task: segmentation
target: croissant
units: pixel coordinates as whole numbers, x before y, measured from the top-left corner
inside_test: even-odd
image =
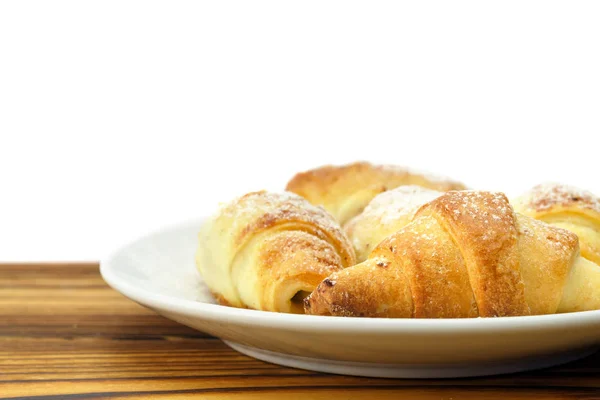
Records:
[[[267,311],[303,313],[303,300],[324,278],[332,273],[355,263],[355,256],[350,243],[338,224],[325,210],[314,206],[304,199],[292,193],[272,193],[261,191],[247,194],[225,205],[203,225],[199,233],[199,244],[196,254],[196,266],[213,295],[220,304]]]
[[[322,282],[305,301],[305,309],[308,314],[337,316],[441,318],[516,316],[600,309],[600,267],[579,255],[578,238],[573,233],[515,213],[504,194],[479,191],[453,191],[445,194],[422,206],[415,215],[411,223],[385,239],[375,248],[366,261],[349,268],[336,272]]]
[[[442,195],[442,192],[437,191],[413,185],[406,185],[384,192],[374,197],[361,213],[345,224],[344,229],[352,243],[356,254],[357,261],[361,262],[367,259],[372,250],[384,239],[410,223],[415,213],[420,206]]]
[[[569,230],[578,235],[580,242],[582,256],[600,265],[600,198],[589,192],[570,186],[553,183],[548,183],[536,186],[518,198],[512,201],[515,211],[527,215],[555,226]]]
[[[297,174],[288,182],[286,190],[300,195],[316,205],[322,205],[343,225],[354,216],[358,215],[373,198],[378,194],[402,185],[416,185],[441,191],[466,189],[464,185],[445,178],[422,174],[399,166],[383,165],[375,165],[365,162],[357,162],[351,164],[340,166],[329,165]]]

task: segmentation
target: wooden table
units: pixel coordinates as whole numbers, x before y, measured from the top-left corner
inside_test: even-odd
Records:
[[[101,279],[97,264],[76,264],[8,265],[0,265],[0,398],[39,399],[181,399],[194,397],[227,399],[232,398],[265,399],[349,399],[360,398],[379,399],[396,398],[400,395],[415,399],[453,399],[510,398],[547,399],[600,398],[600,353],[571,364],[535,372],[486,378],[442,380],[393,380],[330,375],[276,366],[237,353],[215,338],[170,321],[130,301],[108,287]]]

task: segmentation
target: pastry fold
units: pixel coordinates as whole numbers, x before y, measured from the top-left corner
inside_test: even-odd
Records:
[[[261,191],[247,194],[221,207],[219,211],[204,223],[199,233],[199,243],[196,254],[196,265],[204,280],[220,304],[269,311],[303,313],[303,298],[308,295],[324,277],[355,263],[355,255],[350,243],[338,224],[324,209],[312,205],[301,197],[291,193],[272,193]]]
[[[366,261],[334,273],[323,281],[305,301],[306,313],[318,315],[420,318],[454,318],[516,316],[600,309],[600,267],[580,256],[577,236],[571,232],[544,223],[514,212],[505,195],[501,193],[478,191],[450,191],[420,207],[409,224],[386,238],[376,246]]]
[[[554,183],[546,183],[535,187],[512,201],[515,211],[558,227],[566,229],[578,235],[580,243],[582,256],[597,264],[600,264],[600,198],[589,192],[572,186]]]
[[[373,198],[363,211],[345,224],[344,229],[354,247],[358,263],[366,260],[371,252],[383,239],[399,230],[411,222],[418,209],[424,204],[442,195],[442,192],[413,185],[406,185],[382,193]]]

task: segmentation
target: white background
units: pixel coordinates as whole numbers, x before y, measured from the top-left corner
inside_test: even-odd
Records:
[[[402,164],[452,176],[475,188],[496,189],[516,194],[543,180],[569,182],[600,194],[598,136],[600,132],[600,2],[506,1],[329,2],[325,1],[208,1],[0,1],[0,260],[96,260],[137,235],[169,223],[210,213],[218,202],[256,188],[281,189],[295,172],[327,163],[340,163],[361,159]]]

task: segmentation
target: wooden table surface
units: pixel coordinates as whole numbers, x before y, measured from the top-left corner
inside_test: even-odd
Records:
[[[97,264],[34,264],[12,265],[0,265],[0,398],[23,399],[103,399],[108,398],[131,399],[239,398],[258,399],[352,399],[356,398],[391,399],[400,395],[415,399],[494,399],[517,398],[538,399],[573,398],[600,399],[600,353],[570,364],[535,372],[475,379],[406,380],[366,378],[331,375],[281,367],[253,359],[233,351],[217,339],[163,318],[127,299],[108,287],[101,278]]]

